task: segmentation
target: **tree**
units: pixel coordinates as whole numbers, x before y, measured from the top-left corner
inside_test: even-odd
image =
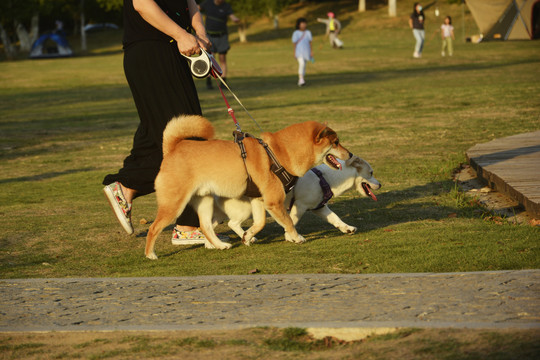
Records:
[[[359,0],[359,6],[358,11],[361,12],[365,12],[366,10],[366,0]]]
[[[389,16],[391,17],[395,17],[397,16],[396,5],[397,0],[388,0],[389,6]]]

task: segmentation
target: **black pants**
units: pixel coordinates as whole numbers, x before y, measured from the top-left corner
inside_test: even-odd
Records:
[[[135,134],[131,152],[125,159],[122,167],[117,174],[106,175],[102,184],[107,185],[117,180],[126,187],[137,191],[136,196],[141,196],[154,192],[154,181],[159,171],[162,159],[162,146],[163,132],[167,124],[173,117],[181,115],[202,115],[201,109],[197,93],[190,70],[185,59],[180,55],[176,44],[162,41],[143,41],[131,45],[125,48],[124,61],[124,70],[138,113],[140,122]],[[177,224],[191,226],[199,226],[198,216],[189,205],[177,220]]]

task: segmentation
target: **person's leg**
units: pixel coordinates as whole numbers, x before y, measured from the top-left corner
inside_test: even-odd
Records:
[[[442,43],[441,55],[444,57],[445,56],[445,52],[447,45],[447,38],[443,38]]]
[[[420,56],[422,54],[425,38],[425,30],[421,30],[419,31],[420,37],[420,47],[419,52]]]
[[[219,64],[222,70],[222,78],[226,79],[227,77],[227,59],[226,57],[227,53],[219,53]]]
[[[449,38],[445,38],[447,39],[447,43],[448,51],[449,56],[452,56],[453,54],[453,39],[451,37],[447,37]]]
[[[336,36],[334,32],[330,32],[329,34],[329,38],[330,44],[332,47],[336,47],[335,40]]]
[[[298,86],[303,86],[305,83],[305,78],[304,80],[305,74],[305,59],[302,57],[298,57],[297,60],[299,65],[298,70],[298,74],[299,78],[298,82]]]
[[[142,42],[126,49],[124,59],[124,69],[139,116],[140,122],[134,137],[131,153],[124,161],[123,167],[115,174],[107,175],[102,183],[106,186],[104,190],[120,222],[129,223],[130,229],[124,227],[128,233],[132,233],[130,213],[132,201],[137,197],[154,192],[154,181],[159,171],[162,158],[162,141],[163,131],[171,118],[183,114],[202,114],[195,86],[189,69],[186,62],[179,54],[176,44],[156,42]],[[198,227],[198,217],[191,208],[186,207],[187,214],[178,218],[191,229]],[[120,218],[118,209],[123,210],[124,216]]]
[[[415,29],[413,29],[413,35],[416,41],[415,46],[413,57],[420,57],[421,55],[422,43],[421,30]]]

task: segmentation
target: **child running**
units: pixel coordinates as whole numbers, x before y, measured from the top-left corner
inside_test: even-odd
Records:
[[[312,39],[312,35],[310,31],[311,30],[307,30],[307,22],[305,18],[299,18],[296,22],[296,29],[292,36],[292,42],[294,43],[295,51],[295,57],[297,60],[299,65],[298,72],[299,79],[298,80],[298,86],[305,86],[305,78],[306,61],[313,59],[312,45],[311,47]]]

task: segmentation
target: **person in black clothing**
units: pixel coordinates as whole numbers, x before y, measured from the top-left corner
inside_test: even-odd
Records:
[[[131,152],[125,159],[122,168],[115,174],[109,174],[103,179],[104,191],[117,218],[128,234],[134,233],[131,221],[132,201],[137,197],[154,192],[154,181],[160,169],[162,158],[162,142],[163,132],[167,124],[173,117],[181,115],[202,115],[200,104],[191,72],[186,60],[181,54],[189,56],[199,53],[201,48],[207,49],[211,46],[197,5],[194,0],[124,0],[124,35],[123,39],[124,57],[124,71],[136,106],[140,121],[134,137]],[[186,239],[204,243],[204,236],[198,229],[198,215],[188,206],[178,219],[173,235],[173,240]]]
[[[199,5],[199,9],[206,14],[206,30],[212,45],[212,52],[218,54],[219,64],[223,72],[222,75],[223,80],[226,80],[227,74],[227,62],[226,55],[230,48],[230,45],[228,39],[228,33],[227,22],[229,18],[236,23],[240,22],[240,18],[236,17],[230,5],[223,0],[205,0]],[[211,77],[207,78],[207,88],[212,89]]]
[[[415,49],[412,57],[419,58],[422,56],[422,52],[424,43],[425,36],[424,23],[425,18],[422,6],[418,2],[414,4],[413,11],[409,19],[409,27],[413,30],[413,34],[416,40]]]

